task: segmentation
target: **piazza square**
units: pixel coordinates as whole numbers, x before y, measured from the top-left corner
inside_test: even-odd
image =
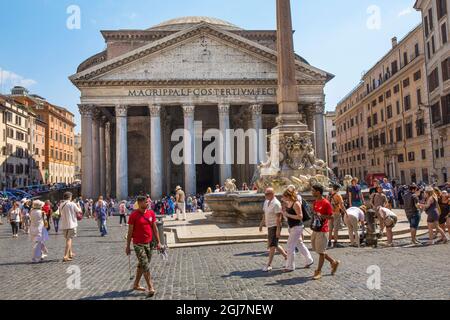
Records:
[[[129,3],[116,1],[103,11],[87,1],[66,6],[64,31],[55,29],[56,12],[34,30],[28,26],[0,31],[17,51],[22,33],[54,38],[56,43],[30,41],[40,53],[3,54],[0,65],[0,145],[0,301],[59,300],[169,302],[168,314],[209,318],[223,316],[278,315],[281,309],[276,299],[292,303],[334,300],[346,301],[433,300],[449,301],[450,280],[447,275],[450,233],[450,94],[449,0],[401,0],[388,14],[385,0],[362,10],[350,4],[320,8],[320,4],[286,0],[216,3],[193,14],[181,1],[172,0],[152,6],[139,0],[145,10],[136,12]],[[12,12],[25,8],[24,1],[0,6]],[[41,13],[45,1],[38,0],[28,8]],[[321,13],[328,21],[312,17],[322,10],[336,13],[334,17]],[[229,5],[243,6],[239,12],[223,11]],[[256,5],[261,7],[253,12],[245,11]],[[64,58],[54,58],[57,49]]]

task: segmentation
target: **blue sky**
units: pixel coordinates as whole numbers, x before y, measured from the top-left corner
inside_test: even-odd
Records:
[[[7,93],[14,84],[26,85],[32,93],[39,94],[51,102],[66,107],[76,115],[77,125],[80,119],[78,113],[79,91],[68,81],[68,76],[74,74],[78,65],[88,57],[103,50],[105,45],[99,30],[132,29],[145,29],[166,20],[178,17],[195,15],[216,17],[233,23],[245,29],[276,29],[275,0],[126,0],[20,0],[10,1],[2,0],[0,4],[2,15],[0,22],[0,68],[3,72],[3,79],[0,89],[2,93]],[[343,97],[359,82],[362,72],[368,69],[390,49],[392,36],[402,37],[420,22],[420,14],[413,9],[414,0],[291,0],[292,8],[295,50],[313,65],[337,76],[326,87],[326,110],[334,110],[337,102]],[[76,4],[81,10],[81,28],[76,30],[66,28],[67,8]]]

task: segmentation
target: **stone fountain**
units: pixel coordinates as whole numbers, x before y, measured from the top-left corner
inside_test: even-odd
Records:
[[[264,188],[273,187],[278,196],[290,185],[295,185],[307,201],[312,199],[310,191],[313,184],[319,183],[328,188],[330,181],[328,177],[329,169],[324,161],[316,158],[312,140],[313,132],[309,131],[298,111],[297,81],[295,75],[295,58],[293,44],[293,36],[290,4],[290,0],[277,0],[277,25],[278,77],[278,96],[279,116],[277,120],[277,125],[270,136],[270,153],[266,162],[259,165],[255,175],[255,182],[259,189],[253,192],[247,191],[241,192],[237,191],[232,179],[227,180],[225,187],[226,192],[209,194],[205,195],[206,204],[213,212],[211,219],[218,222],[229,222],[244,226],[257,226],[261,219],[264,196]]]

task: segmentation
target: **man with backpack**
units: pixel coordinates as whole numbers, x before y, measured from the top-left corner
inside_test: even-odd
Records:
[[[421,214],[418,206],[420,201],[418,195],[416,194],[418,189],[416,185],[412,184],[407,192],[403,195],[404,207],[405,212],[407,218],[410,225],[411,239],[412,244],[415,245],[422,244],[416,239],[417,230],[419,226],[421,218]]]
[[[339,193],[340,185],[333,185],[332,191],[330,195],[330,199],[329,200],[332,206],[333,210],[333,223],[330,224],[328,247],[331,247],[331,244],[333,237],[334,239],[333,247],[339,247],[340,245],[338,244],[339,230],[341,227],[341,220],[342,212],[345,212],[345,208],[344,201],[342,197]]]
[[[329,220],[333,220],[333,210],[329,201],[323,197],[324,189],[322,185],[317,184],[312,187],[312,194],[315,199],[313,206],[314,216],[311,226],[313,232],[311,238],[312,249],[319,255],[319,262],[313,278],[314,280],[318,280],[322,278],[322,274],[321,272],[325,259],[330,262],[331,268],[331,275],[335,274],[340,263],[340,261],[334,259],[326,253],[328,240],[329,226],[328,227]]]

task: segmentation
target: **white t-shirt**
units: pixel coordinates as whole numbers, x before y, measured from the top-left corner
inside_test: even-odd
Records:
[[[15,208],[17,209],[12,209],[10,213],[10,220],[13,222],[19,223],[21,219],[20,216],[20,212],[21,212],[20,208]]]
[[[365,220],[365,216],[363,211],[360,208],[356,207],[351,207],[346,210],[348,215],[354,216],[359,221],[363,222]]]
[[[74,229],[78,227],[78,223],[76,215],[77,213],[82,212],[80,208],[74,203],[70,201],[65,201],[60,204],[59,209],[61,216],[60,225],[60,229],[63,230],[67,230]]]
[[[396,217],[396,214],[392,211],[386,208],[382,207],[379,209],[380,215],[381,216],[383,220],[384,219],[390,216]]]
[[[263,210],[264,210],[266,227],[268,228],[277,226],[277,218],[278,214],[282,212],[282,207],[280,201],[276,198],[272,199],[274,200],[268,201],[270,200],[265,200]]]

